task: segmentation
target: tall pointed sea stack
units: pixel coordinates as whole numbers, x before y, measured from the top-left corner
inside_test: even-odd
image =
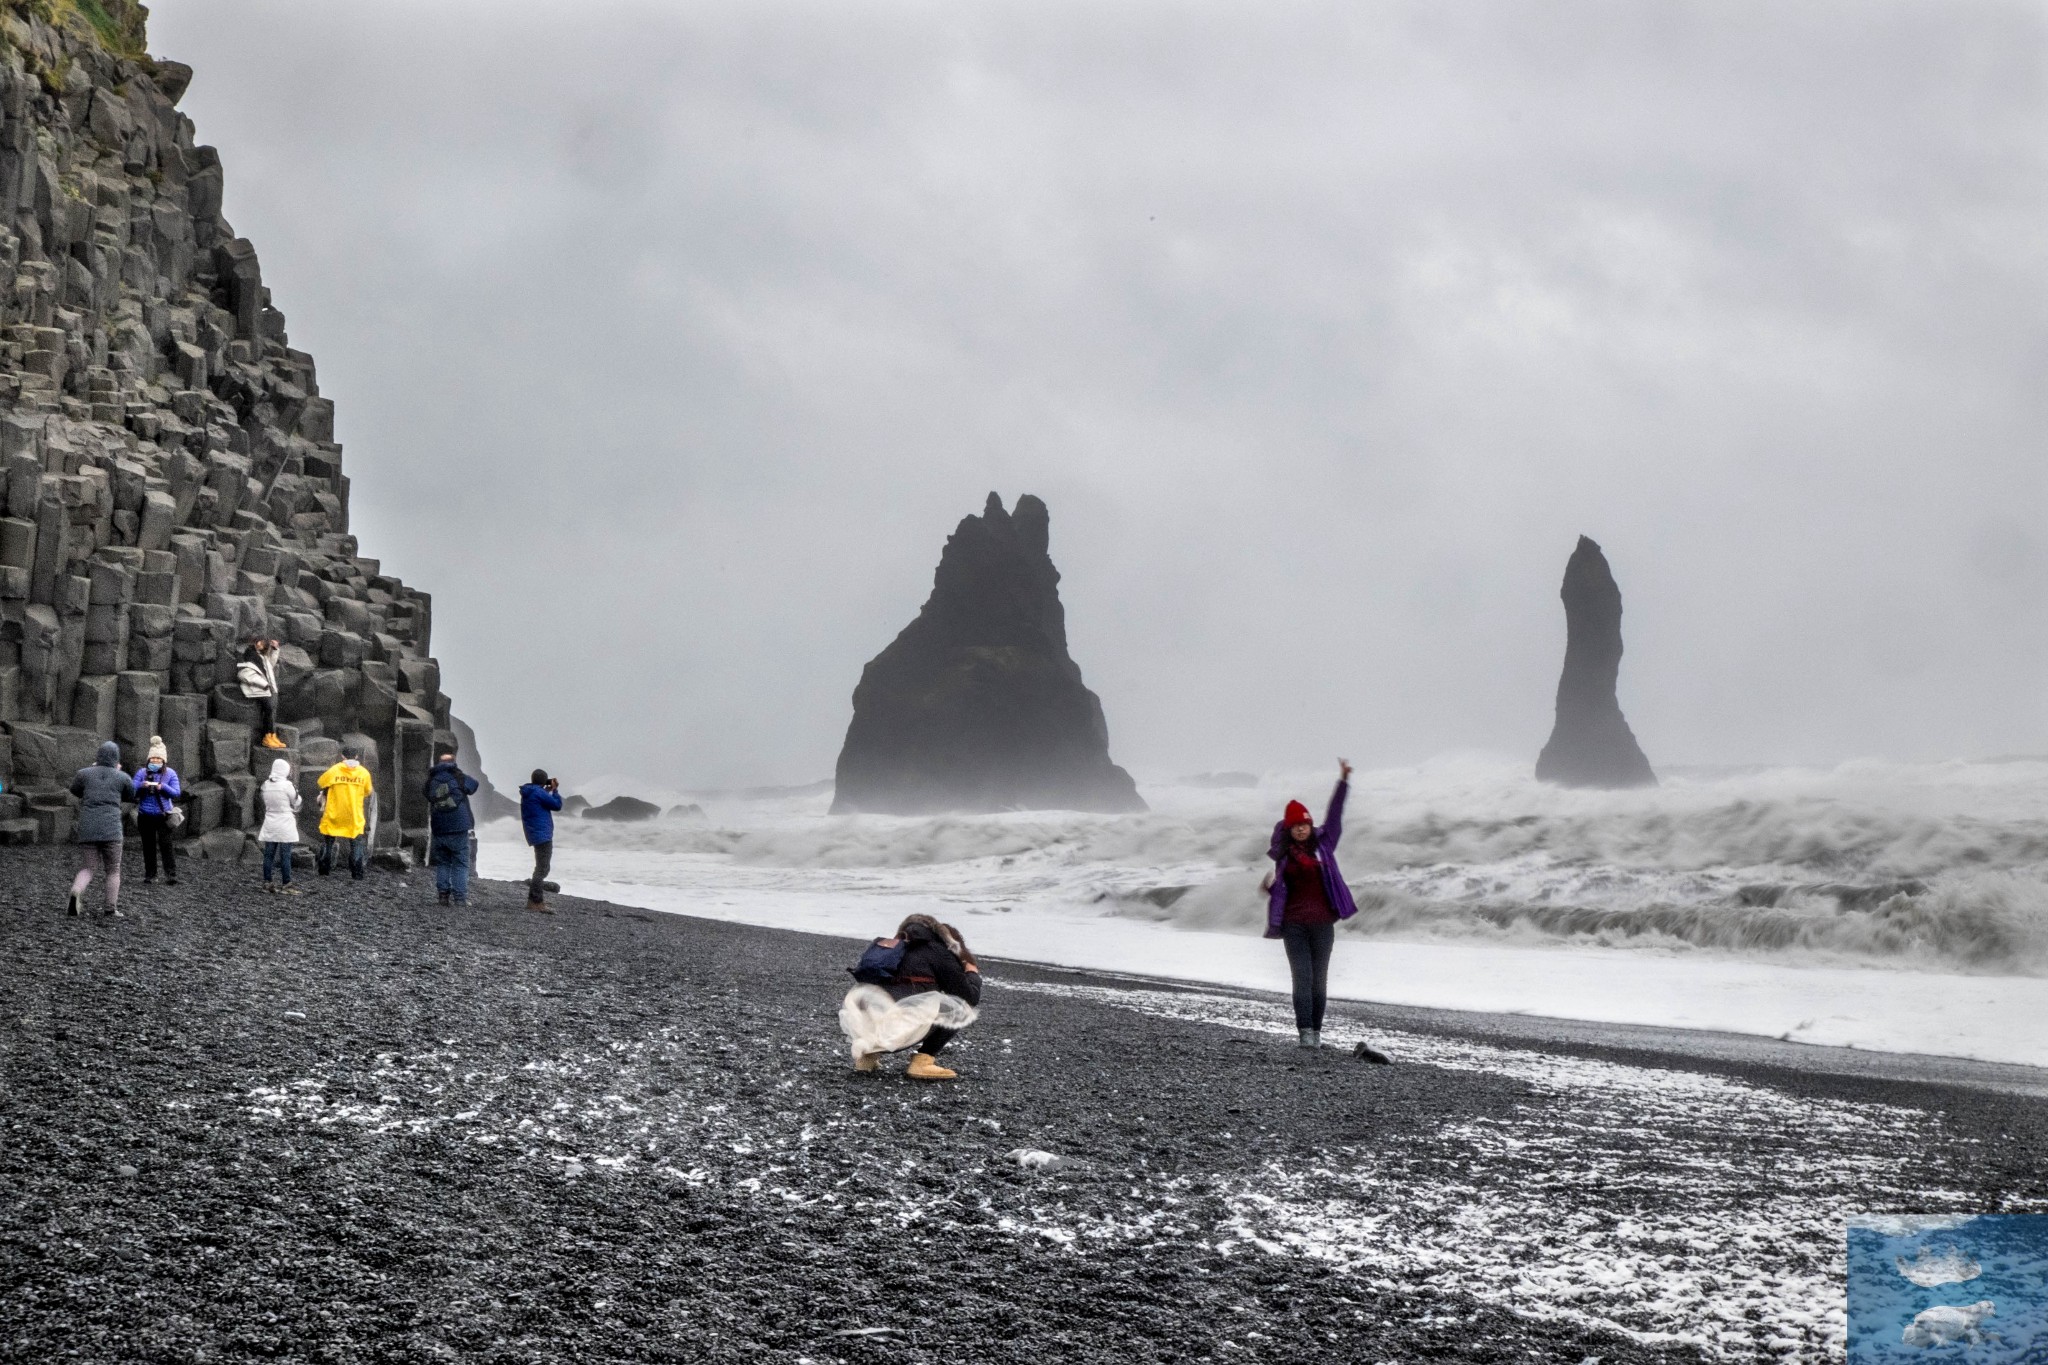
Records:
[[[1656,777],[1619,708],[1616,687],[1622,653],[1622,596],[1599,545],[1582,535],[1567,565],[1561,593],[1567,615],[1567,652],[1557,692],[1555,728],[1536,765],[1538,780],[1578,787],[1621,788],[1656,785]]]
[[[431,601],[358,553],[331,400],[320,395],[312,356],[291,347],[253,248],[222,217],[222,161],[176,108],[193,72],[145,54],[144,8],[133,0],[95,0],[95,4],[0,4],[0,337],[0,783],[0,843],[63,840],[70,830],[69,779],[104,739],[118,740],[126,763],[140,762],[151,735],[162,735],[187,792],[185,833],[207,839],[207,853],[233,857],[254,836],[257,781],[283,756],[307,788],[347,740],[361,745],[382,797],[379,847],[425,846],[428,812],[422,790],[434,742],[453,740],[456,728],[430,647]],[[235,684],[241,643],[258,634],[281,639],[280,754],[258,746],[258,712]]]
[[[992,492],[982,515],[965,517],[945,545],[931,594],[917,618],[866,668],[854,694],[854,714],[838,762],[834,811],[910,814],[1035,808],[1120,812],[1146,809],[1129,774],[1109,760],[1104,710],[1068,653],[1058,573],[1049,556],[1049,517],[1043,501],[1025,494],[1010,513]]]

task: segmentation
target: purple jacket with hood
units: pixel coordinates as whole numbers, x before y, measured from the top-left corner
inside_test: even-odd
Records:
[[[1348,789],[1348,780],[1340,780],[1333,791],[1323,824],[1314,831],[1311,840],[1317,851],[1324,888],[1329,904],[1341,921],[1357,914],[1357,907],[1337,864],[1334,853],[1341,836],[1343,811]],[[1269,896],[1267,938],[1280,938],[1287,898],[1286,875],[1288,865],[1289,827],[1283,818],[1274,829],[1268,855],[1277,863]]]

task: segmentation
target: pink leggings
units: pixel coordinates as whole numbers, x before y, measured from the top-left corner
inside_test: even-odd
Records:
[[[80,865],[72,886],[73,895],[83,893],[91,882],[96,865],[103,875],[106,904],[111,909],[117,905],[121,881],[122,841],[80,843]]]

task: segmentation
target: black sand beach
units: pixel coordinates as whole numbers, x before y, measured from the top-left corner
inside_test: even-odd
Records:
[[[1370,1067],[1338,1048],[1300,1053],[1275,999],[996,964],[982,1022],[947,1053],[963,1079],[941,1086],[851,1073],[831,1019],[853,951],[846,942],[563,900],[552,918],[523,912],[519,888],[485,883],[469,910],[434,907],[429,878],[304,879],[295,899],[260,895],[253,867],[194,862],[179,888],[130,886],[122,921],[61,915],[68,849],[0,851],[0,1359],[29,1361],[1566,1361],[1817,1360],[1840,1356],[1841,1212],[2048,1209],[2048,1103],[2017,1070],[1864,1062],[1811,1048],[1661,1050],[1657,1035],[1342,1007],[1331,1036],[1377,1038],[1399,1064]],[[1061,1155],[1060,1166],[1028,1171],[1007,1154],[1024,1148]]]

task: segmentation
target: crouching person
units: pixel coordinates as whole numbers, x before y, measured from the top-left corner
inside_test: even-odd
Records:
[[[937,1056],[959,1032],[974,1022],[983,983],[978,964],[955,928],[922,914],[906,917],[893,939],[876,940],[852,971],[858,983],[847,994],[839,1014],[857,1071],[874,1072],[884,1054],[915,1046],[916,1050],[905,1074],[918,1080],[950,1080],[958,1073],[938,1064]]]

